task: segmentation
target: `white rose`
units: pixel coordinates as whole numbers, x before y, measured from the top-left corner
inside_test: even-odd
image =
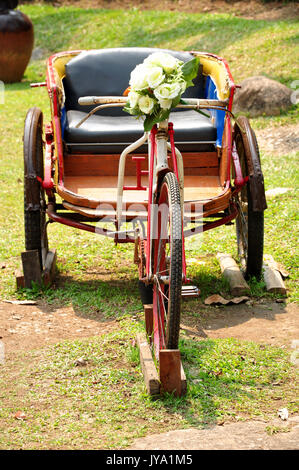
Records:
[[[160,85],[154,90],[154,94],[158,100],[168,100],[176,98],[181,92],[181,87],[179,83],[175,82],[173,83],[165,83]]]
[[[180,64],[180,61],[171,55],[167,53],[161,52],[156,52],[147,57],[144,61],[144,64],[149,65],[156,65],[162,67],[166,73],[170,73],[175,70],[177,69]]]
[[[185,92],[187,83],[186,82],[185,80],[184,80],[180,82],[181,92],[183,94]]]
[[[147,75],[147,67],[142,64],[138,64],[135,68],[131,73],[129,84],[131,85],[132,89],[138,91],[138,90],[142,90],[148,88]]]
[[[169,109],[171,108],[172,100],[173,99],[159,99],[158,101],[161,108],[164,109]]]
[[[130,91],[128,95],[128,97],[129,103],[131,108],[135,108],[138,104],[138,103],[140,96],[137,92],[134,91]]]
[[[148,84],[150,88],[155,88],[159,85],[161,84],[165,77],[164,73],[162,68],[158,66],[151,66],[153,67],[148,67],[147,74],[147,76],[146,76]]]
[[[154,101],[153,99],[146,95],[142,96],[141,96],[138,103],[139,108],[143,114],[150,114],[154,107],[155,102]]]

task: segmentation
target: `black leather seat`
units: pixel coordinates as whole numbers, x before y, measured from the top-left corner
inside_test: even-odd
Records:
[[[74,127],[93,107],[79,106],[78,97],[94,95],[101,96],[120,96],[128,85],[131,71],[150,54],[162,49],[138,48],[122,48],[118,49],[111,49],[95,50],[83,52],[67,63],[65,67],[66,75],[63,81],[65,93],[66,121],[63,138],[70,153],[119,153],[129,144],[133,142],[143,135],[143,123],[126,113],[120,108],[106,108],[93,115],[78,128]],[[183,151],[212,150],[216,139],[216,130],[213,126],[210,119],[192,110],[181,110],[177,109],[170,114],[170,119],[174,124],[176,145]],[[204,96],[204,78],[200,72],[198,77],[194,80],[195,86],[188,88],[184,96],[200,98]],[[186,62],[194,56],[188,53],[163,50]],[[140,151],[147,151],[144,146]]]

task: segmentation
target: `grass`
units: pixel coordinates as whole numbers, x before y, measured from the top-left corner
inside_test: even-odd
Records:
[[[278,21],[252,20],[228,14],[190,14],[179,12],[157,11],[141,11],[137,8],[127,10],[83,9],[71,7],[61,7],[57,8],[44,4],[31,6],[27,5],[21,7],[31,18],[35,25],[36,39],[36,46],[45,51],[45,56],[58,50],[91,48],[144,46],[165,47],[187,50],[205,50],[226,57],[230,64],[234,78],[239,81],[254,73],[258,74],[262,73],[288,84],[292,81],[298,79],[297,65],[298,61],[298,20]],[[38,77],[41,70],[39,61],[28,68],[27,76],[33,75]]]
[[[0,449],[115,449],[125,448],[132,443],[133,439],[151,433],[163,432],[179,428],[202,427],[227,421],[259,417],[267,421],[275,416],[279,406],[287,407],[290,413],[296,413],[296,393],[294,388],[295,372],[289,361],[288,353],[281,349],[233,339],[197,341],[182,336],[180,348],[189,385],[187,395],[177,399],[168,394],[159,399],[149,398],[146,394],[144,382],[139,363],[138,351],[133,341],[137,331],[144,328],[139,315],[133,319],[125,315],[119,322],[119,328],[106,336],[73,341],[65,341],[42,350],[23,353],[0,370],[1,400],[0,420],[1,424]],[[18,420],[14,417],[18,411],[24,414],[24,419]],[[266,432],[279,432],[269,424]]]
[[[5,105],[0,104],[1,127],[0,192],[0,224],[1,298],[39,298],[55,306],[72,304],[77,314],[98,319],[117,318],[120,326],[110,336],[65,342],[37,351],[30,351],[11,357],[1,369],[0,448],[112,448],[127,447],[133,438],[151,433],[193,426],[198,427],[231,419],[244,419],[259,416],[269,420],[280,406],[287,407],[290,413],[295,413],[295,371],[289,361],[288,352],[278,348],[230,339],[196,341],[182,335],[180,346],[189,385],[187,397],[179,399],[169,396],[153,401],[146,396],[136,349],[131,342],[142,323],[133,318],[141,309],[137,286],[137,270],[133,263],[132,246],[116,245],[110,240],[54,224],[49,225],[50,246],[57,249],[59,274],[52,289],[34,289],[16,293],[14,274],[20,263],[20,253],[24,246],[23,223],[23,183],[22,138],[24,118],[31,105],[43,109],[46,123],[49,119],[49,102],[45,89],[29,89],[30,81],[44,81],[45,57],[60,50],[97,47],[146,46],[207,50],[227,58],[236,82],[254,74],[264,74],[290,86],[298,77],[297,58],[298,25],[296,21],[255,21],[226,14],[192,14],[158,11],[82,9],[70,6],[56,8],[46,4],[22,5],[21,9],[32,18],[35,28],[35,46],[43,50],[44,58],[29,64],[22,82],[5,86]],[[296,228],[298,207],[296,196],[298,151],[278,156],[268,151],[261,154],[266,189],[277,187],[292,187],[292,191],[269,200],[265,218],[265,251],[283,264],[290,273],[287,283],[289,302],[298,299],[298,258]],[[230,294],[214,255],[220,250],[236,255],[235,228],[228,225],[187,240],[188,275],[201,290],[201,300],[213,293]],[[274,117],[261,117],[251,121],[257,130],[298,124],[298,108],[294,107],[290,112]],[[183,302],[183,321],[189,317],[201,318],[201,301]],[[264,285],[253,280],[251,284],[253,297],[265,296]],[[14,415],[20,409],[26,414],[26,420],[15,420]],[[79,356],[87,360],[85,367],[74,366]],[[279,432],[269,425],[267,433]]]

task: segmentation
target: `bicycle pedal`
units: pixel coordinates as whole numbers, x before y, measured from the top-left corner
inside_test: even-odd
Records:
[[[181,296],[184,297],[192,298],[199,297],[200,293],[199,287],[190,285],[184,285],[186,286],[182,286],[181,292]]]

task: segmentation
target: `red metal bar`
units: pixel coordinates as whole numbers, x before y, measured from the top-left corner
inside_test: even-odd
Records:
[[[232,151],[232,155],[233,163],[235,171],[236,176],[234,182],[236,187],[243,186],[244,184],[244,179],[242,173],[242,171],[239,158],[236,147],[235,141],[233,142]]]
[[[153,182],[154,160],[155,157],[157,125],[154,125],[150,133],[151,149],[149,165],[149,179],[148,202],[148,213],[147,234],[146,255],[146,275],[148,279],[150,276],[150,270],[151,248],[151,216],[152,212]]]
[[[174,134],[173,123],[171,122],[169,122],[168,127],[168,131],[171,147],[172,160],[173,164],[174,172],[179,182],[178,168],[177,165],[177,161],[175,149],[174,138]]]
[[[51,124],[47,124],[46,127],[45,131],[46,141],[45,162],[44,175],[44,180],[42,184],[44,188],[45,188],[48,195],[50,195],[48,191],[54,189],[54,185],[52,177],[52,166],[53,144],[53,129]]]
[[[233,142],[232,153],[233,162],[234,166],[236,175],[235,181],[234,179],[235,187],[233,191],[232,194],[233,195],[240,191],[244,185],[248,182],[249,178],[249,176],[247,176],[243,177],[239,156],[237,152],[235,141]]]
[[[49,218],[54,221],[77,229],[83,230],[105,236],[115,239],[116,234],[115,234],[109,230],[83,223],[60,216],[60,215],[48,208],[46,212]],[[131,237],[127,237],[122,239],[117,239],[118,243],[135,243],[135,239]]]
[[[141,177],[148,174],[148,170],[141,170],[141,162],[145,160],[145,157],[141,156],[132,156],[132,161],[136,161],[136,177],[137,183],[136,181],[136,186],[123,186],[123,190],[147,190],[147,187],[143,186],[142,187],[142,182]]]
[[[207,222],[202,226],[201,231],[201,232],[205,232],[206,231],[217,227],[228,223],[232,220],[237,217],[238,213],[238,209],[235,203],[231,203],[231,207],[233,211],[229,215],[222,218],[216,221],[212,222]],[[193,230],[195,229],[189,229],[184,232],[184,237],[192,236],[195,234]]]

